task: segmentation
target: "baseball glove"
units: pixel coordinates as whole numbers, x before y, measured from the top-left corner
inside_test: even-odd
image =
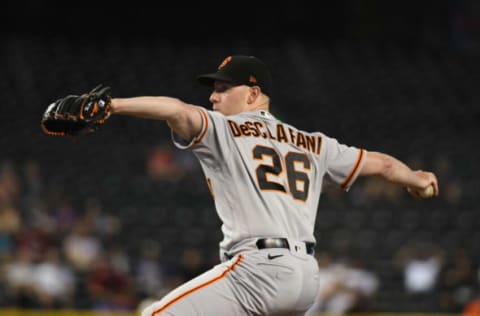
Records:
[[[62,136],[72,136],[94,132],[110,117],[110,106],[111,102],[110,87],[105,87],[99,85],[88,93],[80,95],[69,95],[58,100],[50,104],[44,113],[41,122],[41,128],[47,135]]]

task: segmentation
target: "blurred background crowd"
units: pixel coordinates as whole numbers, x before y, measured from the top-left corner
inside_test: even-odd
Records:
[[[348,193],[327,185],[320,201],[315,234],[317,238],[316,254],[322,272],[321,289],[315,307],[320,312],[465,312],[480,299],[480,148],[480,6],[478,1],[324,1],[314,8],[297,2],[269,8],[238,9],[206,6],[206,15],[198,15],[197,8],[171,4],[155,11],[140,1],[134,7],[120,4],[115,15],[109,6],[87,2],[67,4],[59,1],[7,1],[1,13],[0,70],[0,307],[37,308],[66,308],[133,311],[146,300],[156,298],[218,262],[218,243],[222,236],[211,197],[197,161],[190,152],[176,150],[171,143],[169,129],[163,122],[113,116],[97,133],[74,139],[45,136],[40,129],[40,119],[48,104],[62,96],[87,92],[99,83],[112,86],[113,96],[168,95],[208,107],[209,90],[197,85],[195,75],[212,71],[225,56],[236,53],[257,55],[271,67],[274,79],[272,112],[280,118],[308,131],[321,131],[345,144],[391,153],[415,168],[433,170],[439,178],[440,196],[433,200],[414,200],[404,190],[373,179],[359,179]]]

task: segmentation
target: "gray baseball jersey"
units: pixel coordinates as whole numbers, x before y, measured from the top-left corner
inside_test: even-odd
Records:
[[[318,288],[317,275],[318,267],[314,257],[305,244],[315,242],[314,225],[324,177],[328,177],[347,191],[360,172],[367,154],[365,150],[342,144],[335,139],[318,132],[307,132],[280,121],[268,112],[261,110],[225,116],[221,113],[200,109],[203,119],[202,132],[188,144],[172,134],[173,143],[180,149],[190,148],[199,160],[213,197],[218,215],[222,222],[223,239],[220,243],[220,256],[222,263],[178,288],[145,310],[143,315],[265,315],[275,312],[296,311],[306,311],[313,302]],[[282,238],[288,241],[288,247],[259,249],[258,239]]]

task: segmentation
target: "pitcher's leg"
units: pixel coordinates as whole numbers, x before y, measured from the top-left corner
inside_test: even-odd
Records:
[[[142,312],[142,316],[205,316],[209,315],[212,316],[218,315],[219,316],[229,315],[236,316],[243,316],[248,314],[237,301],[235,297],[231,282],[228,277],[229,273],[234,273],[235,266],[239,264],[242,259],[241,256],[234,260],[217,265],[210,270],[180,286],[165,296],[165,297],[149,306]]]

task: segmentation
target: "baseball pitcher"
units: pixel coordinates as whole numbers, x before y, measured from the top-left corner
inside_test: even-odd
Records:
[[[223,59],[216,72],[199,76],[198,81],[213,88],[210,98],[212,110],[186,103],[178,99],[164,96],[155,97],[107,98],[107,115],[102,117],[103,123],[112,113],[166,121],[172,132],[172,143],[179,148],[192,150],[200,163],[222,224],[223,239],[219,246],[220,263],[204,273],[180,286],[143,310],[142,316],[179,315],[237,316],[244,315],[302,315],[313,304],[318,288],[318,268],[314,253],[315,244],[314,225],[323,181],[327,177],[345,190],[349,189],[358,176],[379,176],[390,182],[404,186],[416,197],[428,197],[438,195],[437,178],[432,172],[414,171],[393,156],[346,145],[320,132],[309,132],[279,120],[270,112],[271,76],[267,66],[254,56],[233,55]],[[433,195],[423,194],[432,188]]]

